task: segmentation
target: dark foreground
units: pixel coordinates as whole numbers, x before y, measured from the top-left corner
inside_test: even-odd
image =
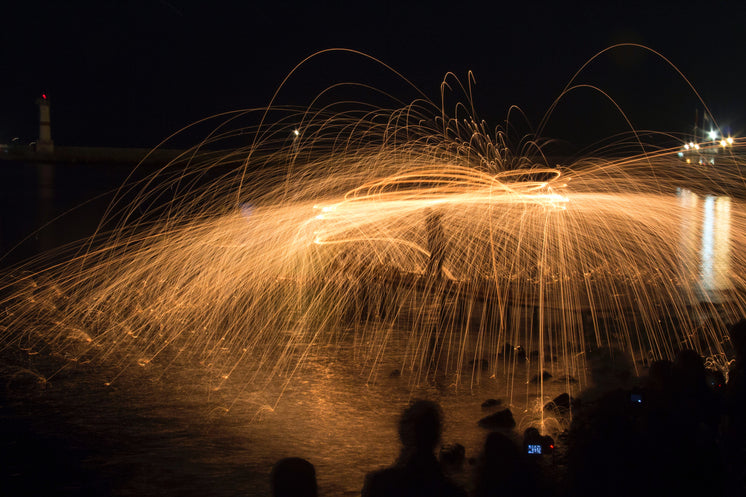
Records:
[[[128,378],[129,384],[111,388],[90,379],[90,371],[68,371],[45,383],[24,372],[3,377],[0,405],[0,435],[5,463],[0,466],[0,494],[6,496],[58,496],[159,495],[167,488],[169,495],[266,495],[268,486],[259,462],[254,466],[232,462],[245,459],[245,442],[227,431],[225,418],[220,424],[190,414],[184,401],[175,409],[169,403],[169,395],[149,378]],[[136,388],[136,381],[143,382]]]
[[[287,395],[306,410],[302,416],[317,421],[270,419],[270,424],[225,410],[223,401],[207,396],[200,383],[186,384],[146,370],[129,370],[109,386],[100,380],[109,373],[91,364],[75,365],[53,357],[26,356],[4,352],[0,404],[0,433],[5,463],[0,466],[0,493],[5,496],[71,495],[82,496],[185,495],[189,496],[270,495],[269,472],[280,456],[303,456],[316,466],[320,495],[359,495],[367,473],[393,463],[400,446],[395,429],[396,413],[368,404],[369,416],[356,433],[354,423],[344,428],[348,436],[360,439],[360,445],[348,447],[349,442],[315,431],[333,430],[343,405],[333,404],[325,417],[310,400],[325,394]],[[556,424],[544,426],[556,431],[549,454],[529,456],[522,436],[531,423],[517,415],[518,424],[506,417],[476,426],[480,416],[499,413],[504,404],[470,411],[464,397],[457,398],[481,442],[492,440],[492,449],[474,448],[467,433],[453,428],[453,418],[459,414],[452,400],[443,395],[446,429],[441,442],[452,449],[455,442],[465,442],[466,452],[441,453],[440,471],[461,491],[470,495],[615,496],[640,495],[744,495],[744,374],[742,357],[738,354],[727,385],[705,370],[702,358],[690,352],[680,354],[674,362],[654,362],[645,378],[632,378],[629,369],[592,366],[595,383],[572,399],[571,412],[561,407],[545,408],[546,418]],[[444,393],[432,390],[423,392],[436,399]],[[362,391],[360,397],[371,403],[375,399]],[[395,388],[386,387],[390,395],[400,395]],[[397,460],[406,467],[404,451]]]

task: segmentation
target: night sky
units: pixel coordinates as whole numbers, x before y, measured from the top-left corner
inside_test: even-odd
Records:
[[[746,133],[746,70],[742,61],[746,40],[746,11],[742,3],[629,2],[618,6],[601,2],[449,2],[285,2],[154,0],[54,1],[16,1],[3,7],[0,37],[3,70],[0,79],[0,144],[17,137],[26,143],[36,138],[37,115],[34,100],[44,91],[52,101],[53,138],[57,145],[152,147],[172,132],[200,118],[224,111],[265,106],[286,74],[305,57],[323,48],[342,47],[366,52],[398,70],[433,100],[439,101],[439,84],[449,70],[465,81],[468,69],[476,76],[475,101],[478,117],[494,125],[503,121],[511,104],[520,106],[535,126],[579,67],[599,50],[620,42],[641,43],[667,56],[694,84],[722,127],[740,136]],[[627,48],[612,52],[591,65],[578,82],[596,85],[614,97],[637,129],[688,132],[699,104],[685,82],[662,60],[643,50]],[[281,96],[280,103],[305,105],[316,91],[336,81],[356,81],[382,87],[408,102],[417,95],[385,70],[361,57],[331,53],[304,67]],[[586,143],[629,129],[611,104],[597,93],[581,89],[562,102],[544,135]]]

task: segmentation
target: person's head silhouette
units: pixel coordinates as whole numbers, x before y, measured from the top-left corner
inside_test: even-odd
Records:
[[[736,354],[737,359],[746,359],[746,319],[743,319],[732,325],[729,330],[729,334],[732,345]]]
[[[271,474],[272,495],[275,497],[317,497],[318,493],[314,466],[308,461],[304,459],[296,457],[290,457],[279,460],[273,467]]]
[[[424,400],[418,400],[409,405],[403,412],[399,422],[399,434],[401,441],[405,448],[413,449],[417,451],[433,451],[439,442],[442,428],[442,416],[440,406],[435,402]]]
[[[701,387],[705,384],[705,368],[704,361],[700,355],[695,351],[690,349],[686,349],[678,352],[674,361],[673,368],[674,379],[683,387],[685,386],[690,388]]]

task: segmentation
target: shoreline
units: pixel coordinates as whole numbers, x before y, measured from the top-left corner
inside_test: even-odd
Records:
[[[32,150],[6,150],[0,154],[0,161],[24,161],[40,163],[86,164],[99,163],[115,164],[164,163],[175,159],[186,151],[179,149],[169,149],[98,147],[82,147],[62,146],[55,148],[52,153],[43,153]]]

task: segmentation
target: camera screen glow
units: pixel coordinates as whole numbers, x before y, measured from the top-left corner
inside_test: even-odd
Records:
[[[527,453],[530,454],[542,454],[542,446],[539,444],[528,444],[528,448]]]

